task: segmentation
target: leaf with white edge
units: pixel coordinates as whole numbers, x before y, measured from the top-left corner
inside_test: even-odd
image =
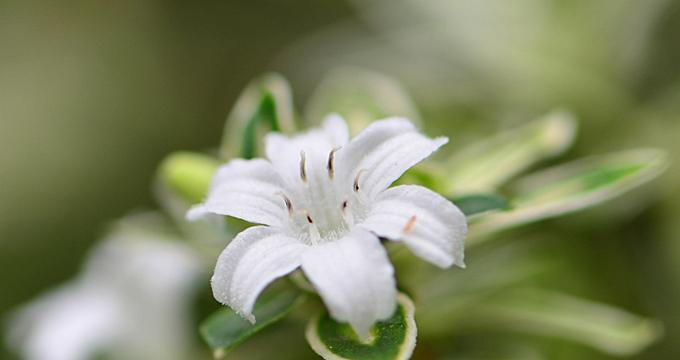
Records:
[[[617,356],[626,356],[638,353],[658,339],[662,333],[661,325],[657,321],[639,316],[611,306],[556,292],[538,289],[522,289],[504,293],[482,302],[468,314],[468,319],[460,319],[473,326],[485,325],[500,329],[541,336],[545,336],[578,342]]]
[[[470,226],[468,244],[478,243],[483,235],[520,225],[573,212],[593,206],[618,196],[653,179],[662,173],[668,165],[668,157],[664,151],[652,149],[639,149],[588,158],[558,166],[528,176],[517,181],[516,186],[519,195],[511,203],[512,207],[510,211],[485,214],[476,219]]]
[[[567,149],[572,143],[576,133],[577,123],[567,112],[554,112],[520,127],[500,134],[488,139],[465,148],[455,154],[447,161],[449,165],[447,174],[448,186],[446,193],[458,196],[471,193],[494,192],[499,186],[539,161],[559,155]]]
[[[472,194],[451,199],[452,202],[468,217],[492,211],[503,210],[507,210],[509,206],[508,200],[501,196],[492,194]]]
[[[227,119],[224,131],[220,153],[222,159],[229,159],[235,157],[252,158],[256,156],[258,149],[258,139],[268,131],[279,131],[290,134],[296,131],[295,118],[292,97],[290,86],[286,79],[276,73],[271,73],[254,80],[249,84],[239,97]]]
[[[257,333],[282,319],[304,300],[304,296],[297,290],[288,289],[276,291],[269,291],[259,299],[255,306],[253,313],[257,321],[253,325],[228,308],[221,309],[202,322],[199,329],[202,338],[213,351],[215,358],[222,358],[232,349]]]
[[[364,69],[347,67],[334,70],[323,79],[312,95],[305,109],[305,117],[309,125],[318,125],[329,113],[338,113],[346,119],[353,133],[357,133],[374,120],[394,116],[399,116],[408,118],[416,124],[420,124],[420,117],[414,104],[405,90],[396,80],[384,74]]]
[[[220,163],[216,158],[198,153],[186,152],[176,152],[166,157],[162,162],[159,168],[158,173],[159,179],[170,189],[175,193],[191,204],[201,202],[207,194],[212,178]]]
[[[307,341],[315,352],[326,360],[399,360],[410,359],[416,344],[417,330],[414,315],[414,304],[405,294],[398,294],[398,305],[394,315],[389,319],[375,324],[370,333],[370,338],[365,342],[360,340],[348,324],[337,323],[327,313],[311,320],[307,327],[306,333]]]
[[[418,322],[423,338],[445,336],[451,332],[451,324],[456,324],[483,300],[535,280],[553,266],[553,261],[545,258],[544,253],[538,251],[531,241],[512,241],[495,245],[476,252],[470,257],[465,271],[458,271],[454,269],[443,271],[418,263],[400,274],[400,284],[418,294],[419,305]],[[503,271],[489,271],[489,269],[503,269]]]

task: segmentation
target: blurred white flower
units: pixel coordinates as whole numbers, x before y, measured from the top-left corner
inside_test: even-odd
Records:
[[[212,281],[213,292],[216,299],[231,307],[245,318],[255,322],[252,310],[259,293],[272,281],[301,267],[322,298],[334,319],[348,322],[360,336],[365,337],[373,322],[391,317],[395,308],[396,288],[393,269],[379,238],[402,242],[417,255],[439,267],[463,266],[464,239],[467,229],[465,217],[451,202],[424,187],[406,186],[388,187],[406,171],[448,142],[446,138],[430,139],[421,134],[408,120],[396,118],[375,122],[350,142],[346,123],[338,115],[330,115],[322,127],[291,138],[273,132],[266,137],[266,152],[268,159],[234,160],[220,168],[215,176],[206,201],[190,210],[187,217],[194,219],[210,214],[227,215],[266,226],[254,226],[238,234],[219,257]]]
[[[98,355],[106,355],[106,359],[187,359],[192,349],[191,321],[189,310],[194,281],[201,274],[201,267],[197,257],[183,244],[163,235],[146,232],[119,231],[107,239],[93,251],[80,276],[73,281],[43,296],[18,311],[10,321],[8,344],[27,360],[86,360]]]

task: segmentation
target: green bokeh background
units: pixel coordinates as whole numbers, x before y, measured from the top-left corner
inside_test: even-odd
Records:
[[[296,1],[292,2],[268,1],[245,2],[205,1],[198,3],[178,1],[8,1],[0,2],[0,281],[0,315],[4,318],[9,309],[76,274],[85,252],[101,236],[109,222],[135,209],[155,207],[150,186],[156,166],[168,152],[180,149],[200,150],[214,147],[219,143],[224,120],[237,95],[250,79],[274,67],[274,59],[285,47],[311,31],[351,14],[350,6],[341,2]]]
[[[280,71],[291,80],[297,101],[301,106],[323,74],[338,65],[356,65],[381,71],[402,79],[420,106],[429,132],[447,134],[460,144],[513,125],[559,105],[571,109],[581,119],[580,139],[565,159],[631,147],[653,146],[668,150],[674,159],[680,148],[680,5],[679,1],[623,2],[611,13],[606,6],[590,8],[585,1],[552,1],[555,18],[562,22],[551,38],[552,26],[546,25],[546,38],[565,68],[591,82],[550,67],[549,61],[530,63],[507,78],[502,67],[496,73],[447,61],[439,52],[417,51],[394,40],[357,6],[343,1],[207,1],[196,3],[173,1],[59,1],[7,0],[0,2],[0,279],[0,316],[4,317],[8,310],[74,275],[86,250],[103,232],[107,223],[135,209],[154,207],[150,186],[157,163],[173,150],[201,150],[215,147],[220,140],[224,119],[239,92],[250,79],[268,70]],[[680,171],[674,163],[663,177],[627,198],[593,211],[545,223],[512,235],[535,239],[544,255],[566,266],[559,288],[663,320],[667,336],[639,359],[669,359],[680,351],[680,222]],[[618,38],[634,60],[634,65],[620,66],[622,54],[602,46],[612,38]],[[438,82],[457,81],[472,92],[446,93],[447,87],[431,88]],[[626,26],[626,19],[648,10],[645,27]],[[512,97],[516,89],[534,89],[536,96]],[[501,62],[509,45],[488,56]],[[417,61],[434,58],[439,67]],[[428,68],[428,72],[408,71],[421,65]],[[532,14],[530,3],[524,2],[525,14]],[[565,345],[553,344],[557,352]]]

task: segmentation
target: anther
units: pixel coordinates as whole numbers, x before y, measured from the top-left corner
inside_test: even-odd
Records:
[[[306,166],[306,155],[304,151],[300,151],[300,176],[302,180],[306,183],[308,179],[307,177]]]
[[[341,209],[343,213],[345,212],[348,206],[348,201],[347,200],[343,201],[343,202],[341,206]]]
[[[365,169],[361,169],[357,174],[354,181],[353,188],[355,192],[359,192],[360,188],[359,181],[361,176],[365,171]]]
[[[338,148],[334,148],[329,154],[327,165],[328,174],[331,180],[334,178],[334,165],[335,153],[340,149]]]
[[[314,224],[314,221],[311,216],[310,212],[306,209],[301,209],[299,213],[306,218],[307,222],[310,224]]]
[[[291,217],[293,214],[293,205],[291,200],[285,194],[281,193],[279,194],[282,196],[288,212]]]
[[[406,234],[407,234],[411,233],[415,224],[417,219],[415,215],[413,215],[408,221],[404,227],[403,229],[403,233]]]

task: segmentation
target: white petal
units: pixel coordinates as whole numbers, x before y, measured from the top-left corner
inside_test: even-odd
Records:
[[[330,313],[336,320],[349,323],[360,337],[366,338],[371,327],[376,321],[388,319],[394,313],[396,302],[396,287],[393,268],[384,249],[375,235],[361,229],[357,229],[340,240],[313,247],[302,255],[302,267],[306,275],[320,294]]]
[[[363,131],[344,148],[337,153],[337,164],[338,170],[342,175],[343,186],[351,187],[358,175],[361,189],[370,196],[374,196],[391,185],[396,180],[407,170],[429,156],[440,147],[448,142],[448,138],[441,138],[431,139],[421,134],[417,130],[408,120],[400,118],[393,118],[373,123]]]
[[[81,360],[90,359],[96,352],[106,348],[117,335],[121,314],[115,298],[101,289],[91,289],[76,283],[71,283],[60,288],[23,307],[12,317],[8,334],[11,346],[27,360],[51,359],[56,360]]]
[[[211,281],[214,298],[228,306],[251,322],[255,322],[252,310],[258,296],[266,286],[274,280],[290,273],[300,265],[300,255],[308,247],[294,238],[286,236],[269,227],[261,226],[256,226],[247,229],[239,234],[235,238],[220,255]]]
[[[344,119],[338,114],[333,113],[327,116],[324,120],[322,127],[326,137],[328,137],[334,146],[344,146],[349,140],[349,131],[348,126]]]
[[[231,161],[218,169],[205,202],[192,208],[187,214],[188,219],[193,220],[209,214],[215,214],[236,217],[254,223],[277,226],[284,224],[288,217],[286,206],[282,194],[286,193],[287,189],[284,182],[270,163],[263,159],[249,160],[237,160]]]
[[[389,189],[378,195],[377,201],[372,207],[367,218],[361,225],[381,236],[396,241],[402,241],[418,256],[438,266],[445,268],[454,264],[464,268],[464,241],[467,231],[467,225],[465,216],[455,205],[435,192],[420,186],[406,185]]]
[[[285,179],[292,185],[299,184],[301,180],[300,175],[300,168],[301,152],[306,153],[306,167],[310,177],[326,177],[326,167],[329,154],[332,150],[342,147],[347,143],[349,135],[348,127],[344,120],[338,115],[330,115],[325,120],[321,129],[315,129],[293,137],[289,137],[276,133],[270,133],[265,137],[267,157]]]

